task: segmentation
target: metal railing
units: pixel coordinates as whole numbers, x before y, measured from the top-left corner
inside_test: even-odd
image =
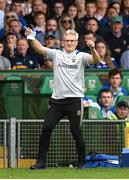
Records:
[[[3,156],[0,157],[3,159],[3,167],[12,167],[25,168],[30,166],[36,161],[37,157],[38,150],[39,138],[44,120],[32,119],[23,120],[19,119],[12,118],[8,120],[0,120],[0,145],[3,150]],[[82,125],[83,135],[85,140],[86,146],[86,155],[90,152],[97,152],[110,154],[115,155],[121,155],[122,149],[125,145],[125,121],[121,120],[117,121],[105,120],[84,120]],[[48,154],[47,162],[49,167],[59,166],[63,164],[77,161],[77,157],[74,140],[73,139],[69,127],[69,120],[61,120],[59,124],[56,127],[52,134],[51,140],[50,147]]]
[[[8,139],[7,136],[7,128],[9,120],[8,119],[4,120],[6,119],[1,119],[0,122],[0,162],[1,166],[6,168],[7,166],[8,168],[8,154],[7,139]]]

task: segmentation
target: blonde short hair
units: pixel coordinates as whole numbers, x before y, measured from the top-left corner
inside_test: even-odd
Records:
[[[65,33],[63,35],[63,40],[65,36],[68,35],[74,35],[77,41],[79,37],[79,36],[77,32],[74,30],[68,29],[70,30],[65,31]]]

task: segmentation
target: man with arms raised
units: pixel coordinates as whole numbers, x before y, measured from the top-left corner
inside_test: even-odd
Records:
[[[74,139],[75,139],[75,142],[78,155],[78,168],[83,169],[85,161],[85,144],[82,135],[80,127],[81,122],[83,114],[83,108],[82,99],[84,96],[85,85],[84,84],[84,70],[85,66],[87,66],[92,63],[97,63],[99,60],[99,56],[94,47],[95,46],[93,41],[88,41],[87,43],[91,50],[92,55],[87,53],[79,52],[76,48],[78,41],[78,33],[73,30],[68,30],[64,33],[62,41],[63,50],[50,49],[41,45],[35,38],[35,33],[30,28],[26,28],[26,34],[28,39],[30,39],[33,46],[37,52],[47,57],[53,61],[54,81],[54,85],[52,97],[50,100],[50,104],[49,109],[44,122],[41,137],[40,135],[39,147],[38,160],[36,164],[31,167],[31,169],[42,169],[46,168],[46,158],[50,142],[50,137],[53,130],[59,121],[66,115],[70,122],[70,129]]]

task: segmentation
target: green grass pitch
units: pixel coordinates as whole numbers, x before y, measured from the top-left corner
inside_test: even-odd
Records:
[[[0,179],[4,178],[9,179],[48,179],[64,179],[66,178],[77,179],[75,178],[80,179],[82,178],[89,179],[128,179],[129,177],[129,168],[94,168],[90,169],[80,170],[73,168],[61,168],[57,167],[59,168],[50,168],[43,170],[38,170],[20,169],[15,169],[11,168],[7,169],[0,169]]]

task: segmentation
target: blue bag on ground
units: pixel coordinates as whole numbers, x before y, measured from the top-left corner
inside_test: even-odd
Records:
[[[98,153],[92,153],[88,155],[87,155],[85,159],[86,160],[85,167],[85,168],[89,168],[102,167],[116,168],[120,167],[119,158],[119,156],[115,155],[110,155]]]

